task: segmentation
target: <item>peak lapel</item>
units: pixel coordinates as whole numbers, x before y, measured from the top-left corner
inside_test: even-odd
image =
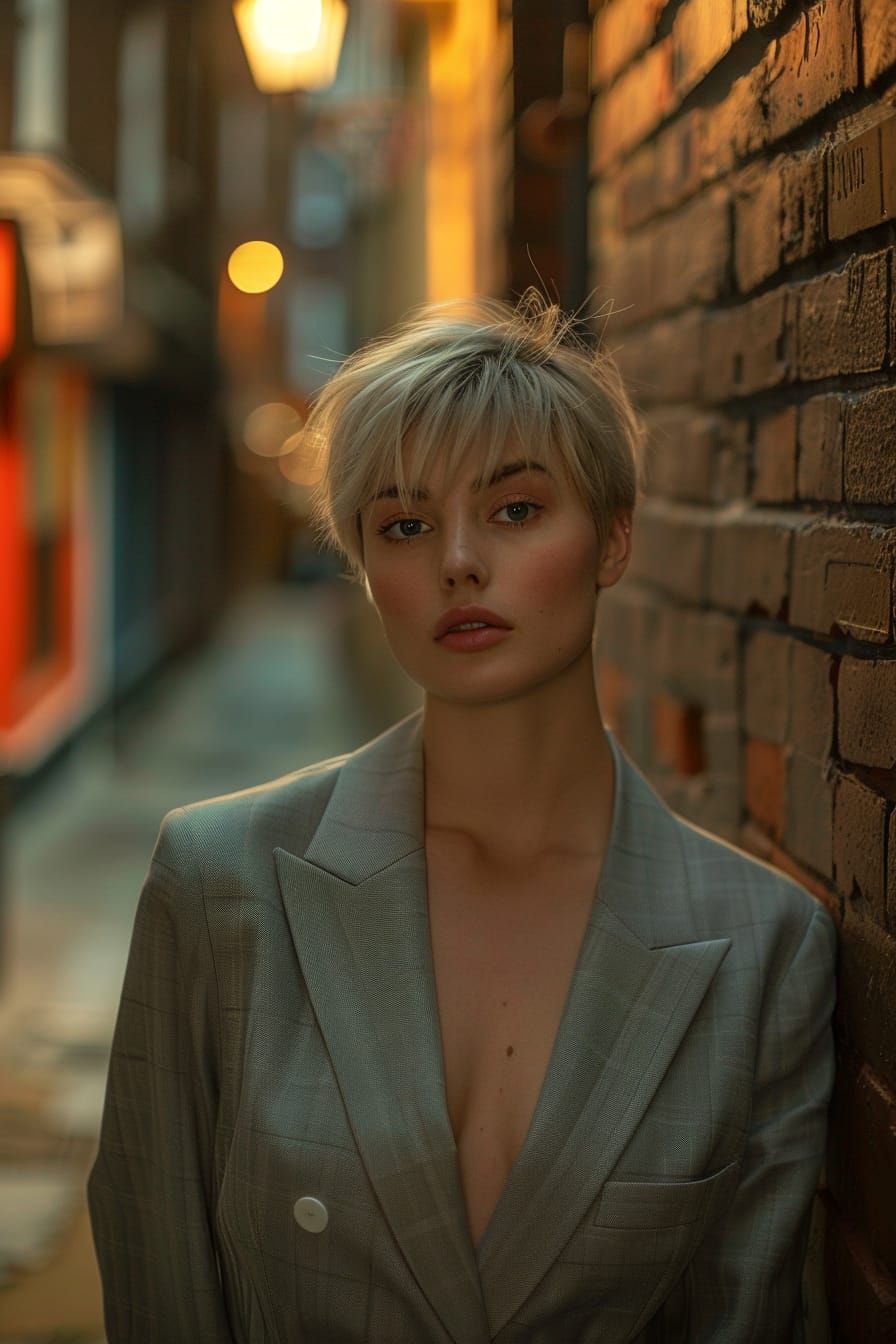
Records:
[[[617,779],[613,830],[599,890],[579,956],[570,993],[532,1125],[479,1249],[480,1278],[492,1333],[497,1334],[538,1284],[597,1196],[641,1120],[731,943],[727,939],[690,941],[678,936],[666,946],[656,907],[688,908],[687,877],[675,821],[614,745]]]
[[[439,1025],[432,977],[423,840],[423,791],[419,720],[415,717],[346,760],[317,833],[303,858],[277,849],[276,862],[286,911],[305,980],[338,1080],[359,1151],[392,1231],[420,1287],[456,1344],[479,1344],[489,1337],[458,1177],[456,1151],[445,1104]]]

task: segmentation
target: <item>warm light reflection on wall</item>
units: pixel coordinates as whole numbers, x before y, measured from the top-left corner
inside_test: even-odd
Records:
[[[281,92],[299,89],[320,89],[332,84],[336,76],[347,17],[347,7],[343,0],[236,0],[233,6],[234,16],[255,83],[262,92]]]
[[[268,242],[253,240],[240,245],[231,254],[227,267],[229,278],[235,287],[245,293],[256,294],[267,292],[277,284],[283,275],[284,261],[279,248]]]
[[[498,103],[496,87],[497,53],[496,7],[477,0],[455,0],[448,17],[430,28],[429,67],[431,138],[427,167],[427,295],[432,302],[491,291],[501,282],[494,274],[494,141],[493,112]]]

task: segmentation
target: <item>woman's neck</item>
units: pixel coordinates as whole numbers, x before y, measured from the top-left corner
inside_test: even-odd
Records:
[[[465,835],[491,854],[513,853],[523,861],[551,849],[600,850],[612,816],[614,777],[613,758],[602,722],[590,672],[572,685],[554,686],[508,702],[474,705],[427,698],[424,711],[426,831],[450,831]]]

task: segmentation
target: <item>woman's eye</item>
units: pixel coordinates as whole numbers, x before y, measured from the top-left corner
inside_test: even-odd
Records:
[[[401,540],[410,539],[432,529],[421,520],[416,518],[403,518],[387,524],[379,529],[380,534],[385,536],[392,540]]]
[[[514,501],[499,508],[494,516],[500,520],[512,523],[524,523],[541,507],[528,502],[524,501]],[[507,516],[503,519],[499,518],[502,514]]]

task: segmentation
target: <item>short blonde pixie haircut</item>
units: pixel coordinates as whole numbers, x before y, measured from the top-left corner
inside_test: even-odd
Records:
[[[384,337],[367,344],[347,360],[320,393],[305,428],[306,440],[322,466],[313,515],[321,532],[345,556],[355,577],[364,578],[361,510],[383,491],[395,486],[403,508],[412,509],[412,491],[438,463],[451,479],[473,451],[478,475],[486,480],[498,469],[510,446],[526,460],[550,466],[558,462],[592,514],[602,551],[614,516],[634,508],[638,492],[643,433],[611,356],[591,350],[576,321],[532,289],[515,305],[490,299],[425,306]]]

